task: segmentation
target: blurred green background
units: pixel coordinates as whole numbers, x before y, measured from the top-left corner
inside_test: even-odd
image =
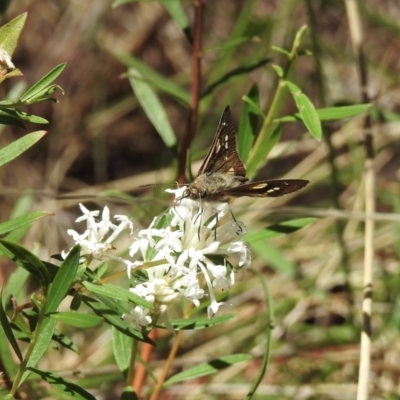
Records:
[[[1,221],[17,210],[51,210],[55,217],[37,224],[23,240],[28,249],[38,242],[42,258],[71,246],[66,231],[77,216],[79,202],[99,207],[109,204],[112,214],[131,213],[138,230],[171,203],[161,187],[142,189],[143,184],[173,182],[177,168],[173,150],[168,149],[141,108],[126,75],[126,55],[132,55],[189,92],[191,77],[191,47],[181,30],[177,27],[161,2],[151,1],[135,2],[112,8],[113,1],[66,1],[14,0],[2,16],[2,25],[27,10],[28,18],[12,60],[25,76],[6,80],[0,87],[2,97],[22,92],[55,66],[66,61],[68,66],[56,82],[66,91],[64,96],[57,92],[59,104],[45,103],[33,106],[30,111],[49,120],[48,135],[24,155],[1,170]],[[363,115],[350,119],[324,124],[325,137],[332,138],[331,153],[326,141],[316,142],[300,123],[284,124],[282,141],[275,147],[257,176],[264,179],[286,177],[307,179],[311,182],[305,191],[278,200],[240,200],[234,204],[235,213],[253,232],[277,218],[314,215],[321,217],[310,226],[288,236],[254,244],[255,268],[266,273],[275,306],[273,355],[258,398],[285,399],[354,399],[357,384],[361,317],[363,250],[363,167],[365,156],[363,145]],[[305,24],[309,27],[302,46],[314,54],[298,59],[289,77],[309,96],[317,108],[361,102],[360,88],[344,2],[335,0],[282,1],[256,0],[210,0],[206,6],[202,81],[203,89],[231,70],[270,57],[278,64],[283,58],[270,50],[272,45],[289,48],[298,29]],[[399,305],[400,268],[399,263],[400,94],[400,8],[397,0],[358,2],[364,31],[364,48],[369,76],[369,94],[373,107],[377,209],[379,213],[375,235],[373,331],[371,398],[399,399],[400,316]],[[258,370],[264,347],[262,332],[267,325],[264,294],[257,278],[250,273],[239,278],[226,303],[226,312],[238,313],[238,318],[226,326],[199,332],[188,332],[174,367],[176,371],[215,355],[248,352],[254,361],[229,368],[209,381],[195,381],[170,394],[173,398],[198,399],[206,389],[210,399],[242,399],[246,391],[242,385],[251,382]],[[262,110],[267,111],[278,80],[269,63],[220,86],[201,101],[197,134],[192,147],[193,159],[201,160],[209,146],[223,108],[229,103],[237,125],[245,96],[255,81],[259,85]],[[113,399],[123,384],[107,345],[108,330],[94,332],[69,332],[84,350],[80,356],[70,353],[49,355],[49,364],[67,372],[78,368],[98,386],[106,399]],[[160,97],[179,143],[186,130],[188,105],[160,91]],[[160,366],[173,339],[167,331],[155,353],[153,368]],[[6,127],[1,130],[0,147],[25,134],[22,129]],[[296,111],[295,103],[288,97],[281,110],[282,116]],[[193,19],[193,2],[183,1],[187,17]],[[328,214],[338,206],[350,212]],[[269,209],[283,207],[273,218]],[[332,180],[332,159],[338,172]],[[39,127],[27,124],[27,133]],[[200,164],[193,163],[194,174]]]

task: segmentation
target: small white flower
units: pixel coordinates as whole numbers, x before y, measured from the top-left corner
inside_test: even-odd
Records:
[[[109,250],[114,250],[114,246],[112,244],[120,233],[124,230],[128,229],[132,232],[133,227],[131,222],[128,217],[119,215],[113,218],[118,220],[120,224],[113,224],[110,219],[110,213],[109,208],[105,206],[100,220],[96,219],[100,215],[100,210],[90,211],[81,204],[79,205],[83,215],[77,218],[76,222],[86,221],[86,229],[81,235],[74,230],[70,229],[67,232],[73,239],[75,243],[81,245],[81,256],[89,256],[95,259],[101,260],[107,257],[117,259],[128,264],[130,262],[108,254]],[[62,256],[65,258],[68,253],[62,252]]]
[[[211,319],[217,312],[222,303],[217,301],[213,290],[217,288],[227,292],[234,283],[234,272],[231,267],[227,267],[226,258],[238,260],[238,267],[249,267],[251,262],[251,254],[249,249],[242,239],[245,232],[245,226],[240,222],[236,222],[231,213],[228,203],[211,203],[196,201],[186,198],[181,198],[184,188],[175,190],[166,190],[174,193],[177,198],[176,205],[168,211],[172,219],[166,214],[164,218],[155,218],[148,229],[141,230],[137,238],[130,247],[130,255],[141,255],[144,261],[164,260],[165,264],[145,269],[147,276],[147,281],[140,281],[130,290],[154,304],[156,313],[160,314],[166,310],[171,302],[178,299],[188,299],[198,306],[205,295],[205,291],[201,287],[200,281],[205,281],[210,302],[208,309],[208,314]]]

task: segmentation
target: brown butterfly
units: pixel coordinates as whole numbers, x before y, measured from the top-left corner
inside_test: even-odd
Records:
[[[199,170],[197,178],[187,187],[183,194],[182,198],[188,197],[194,200],[216,201],[225,202],[234,197],[248,196],[253,197],[277,197],[294,192],[306,186],[309,181],[300,179],[268,180],[250,183],[244,183],[249,180],[246,177],[246,170],[244,165],[240,158],[236,148],[236,135],[232,117],[229,106],[227,106],[224,111],[219,122],[215,136],[205,159]]]

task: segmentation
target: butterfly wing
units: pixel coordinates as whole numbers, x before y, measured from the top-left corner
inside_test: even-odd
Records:
[[[224,111],[219,122],[213,141],[204,161],[198,172],[198,176],[203,174],[218,173],[241,177],[245,177],[246,172],[245,167],[239,156],[236,147],[236,136],[234,124],[229,106],[227,106]]]
[[[224,190],[219,194],[234,197],[240,197],[244,196],[255,197],[277,197],[291,193],[296,191],[306,186],[310,182],[306,180],[296,179],[288,179],[286,180],[273,180],[254,182],[230,188]]]

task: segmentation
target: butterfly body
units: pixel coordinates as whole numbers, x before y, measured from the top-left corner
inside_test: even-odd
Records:
[[[236,148],[236,136],[235,129],[229,106],[227,106],[222,115],[217,130],[210,148],[202,165],[199,170],[197,178],[185,190],[182,197],[194,200],[215,201],[225,202],[232,198],[245,196],[254,197],[276,197],[291,193],[300,189],[308,184],[307,180],[296,179],[278,180],[272,180],[247,183],[246,172],[245,166],[240,158]]]

